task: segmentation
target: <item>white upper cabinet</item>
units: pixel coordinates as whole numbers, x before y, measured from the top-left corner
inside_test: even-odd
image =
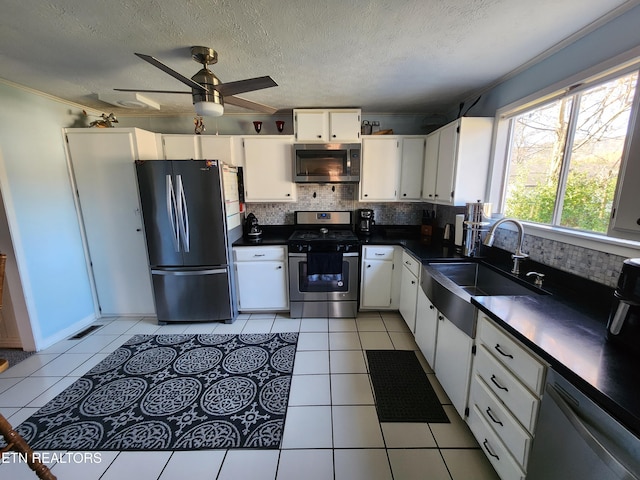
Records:
[[[440,136],[440,132],[436,131],[426,137],[426,140],[423,177],[422,196],[424,200],[433,202],[435,200],[436,188],[436,181],[438,162],[438,156]]]
[[[296,142],[360,142],[360,125],[361,111],[356,109],[323,110],[321,109],[294,109],[294,129]]]
[[[162,140],[164,159],[201,159],[199,139],[197,135],[165,134],[162,135]]]
[[[292,136],[258,136],[244,138],[244,178],[245,202],[295,202],[297,198],[297,190],[296,185],[293,181],[292,163]]]
[[[163,159],[184,159],[188,158],[197,159],[202,159],[219,160],[227,164],[235,166],[242,166],[242,145],[240,136],[222,135],[204,135],[172,134],[162,134]]]
[[[398,200],[402,201],[407,200],[420,200],[422,191],[423,167],[425,155],[425,150],[426,136],[403,136],[401,143],[401,166],[400,187],[398,196]]]
[[[484,200],[488,175],[493,122],[493,118],[477,117],[462,117],[451,123],[442,127],[428,137],[425,170],[423,181],[423,199],[439,204],[462,206],[468,203]],[[437,166],[434,167],[434,157],[437,142]],[[435,177],[435,189],[433,173],[435,167],[436,172]]]
[[[363,138],[361,178],[359,186],[359,200],[368,202],[375,201],[396,201],[399,182],[400,164],[400,138],[395,136],[370,136]]]

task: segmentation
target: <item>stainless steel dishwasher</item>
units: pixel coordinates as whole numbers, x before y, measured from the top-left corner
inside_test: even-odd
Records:
[[[550,368],[548,372],[545,393],[541,404],[537,426],[527,473],[527,480],[574,480],[640,479],[640,439],[631,433],[564,378]]]

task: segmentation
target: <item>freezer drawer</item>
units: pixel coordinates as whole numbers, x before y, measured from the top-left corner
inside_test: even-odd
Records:
[[[226,266],[217,268],[203,269],[152,269],[152,275],[156,306],[158,323],[175,322],[232,320],[231,296],[228,270]]]

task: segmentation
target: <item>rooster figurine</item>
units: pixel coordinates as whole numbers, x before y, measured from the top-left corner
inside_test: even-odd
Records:
[[[89,127],[104,128],[113,128],[113,123],[119,123],[116,117],[112,112],[108,115],[103,113],[100,120],[97,120],[90,122]],[[83,110],[84,115],[87,116],[89,115]]]

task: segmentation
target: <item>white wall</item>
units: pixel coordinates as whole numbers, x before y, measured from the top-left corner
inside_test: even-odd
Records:
[[[69,177],[62,133],[62,128],[77,124],[81,116],[81,111],[45,97],[0,82],[0,189],[6,213],[11,245],[0,245],[12,258],[8,259],[7,274],[17,321],[21,329],[21,339],[25,350],[42,349],[76,331],[94,318],[95,313],[78,220]]]
[[[470,112],[470,116],[494,116],[496,110],[596,65],[640,45],[640,6],[637,6],[547,58],[491,89]],[[457,106],[451,106],[451,112],[457,112]]]

